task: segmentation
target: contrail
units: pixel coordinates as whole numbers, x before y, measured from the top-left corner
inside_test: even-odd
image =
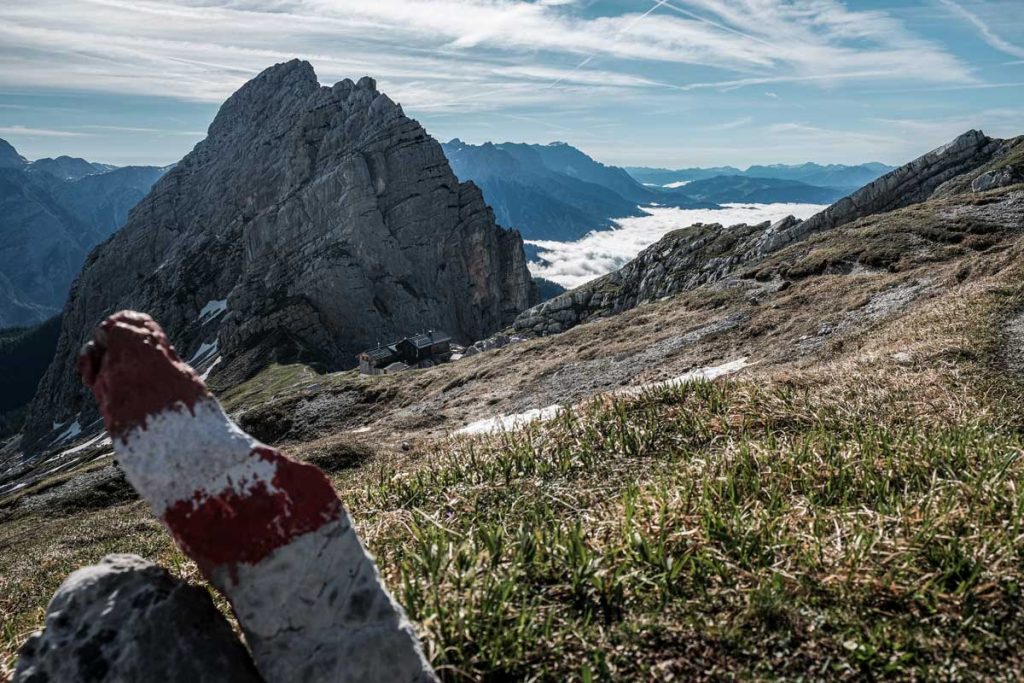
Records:
[[[1024,58],[1024,48],[1008,42],[993,32],[989,26],[982,19],[959,4],[951,0],[939,0],[944,6],[957,13],[976,27],[980,33],[984,41],[993,48],[1015,57]]]
[[[662,6],[667,4],[669,0],[659,0],[645,12],[637,17],[615,34],[615,38],[620,37],[629,31],[640,21]],[[597,53],[593,53],[584,59],[567,73],[563,75],[544,88],[550,89],[556,86],[565,80],[577,71],[592,61],[595,57]]]

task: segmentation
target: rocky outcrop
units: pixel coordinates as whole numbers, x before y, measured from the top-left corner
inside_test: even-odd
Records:
[[[1024,183],[1024,172],[1011,165],[996,170],[984,172],[971,182],[971,188],[973,192],[983,192],[1020,183]]]
[[[738,248],[770,227],[768,223],[753,225],[740,224],[726,229],[720,224],[698,224],[669,233],[620,269],[580,287],[560,295],[524,312],[515,321],[513,327],[519,333],[540,335],[558,333],[593,318],[626,311],[646,301],[654,301],[723,277],[742,260]]]
[[[258,683],[262,681],[248,654],[210,598],[208,591],[170,576],[167,571],[135,555],[108,555],[97,565],[81,568],[69,576],[56,592],[46,611],[45,630],[30,637],[22,648],[13,681],[19,683],[90,681],[164,681],[176,683]]]
[[[867,216],[885,213],[926,200],[935,195],[964,191],[958,184],[981,191],[1020,182],[1014,167],[1006,162],[1009,152],[1020,142],[990,139],[978,131],[969,131],[952,142],[892,171],[805,221],[801,221],[791,216],[773,223],[754,226],[742,225],[729,227],[697,225],[670,233],[619,270],[527,310],[516,319],[513,329],[525,334],[550,334],[563,331],[592,318],[628,310],[645,301],[651,301],[727,277],[740,269],[811,235],[843,225]],[[999,168],[982,172],[994,160],[1001,160]]]
[[[321,87],[310,64],[298,60],[271,67],[225,101],[203,141],[161,180],[133,212],[124,228],[90,255],[67,304],[57,355],[31,407],[25,442],[30,449],[44,448],[56,424],[79,422],[85,429],[98,418],[92,401],[83,394],[74,373],[75,356],[94,325],[113,310],[128,307],[146,309],[161,320],[182,356],[205,371],[216,361],[212,379],[223,386],[245,379],[270,362],[305,361],[330,369],[353,367],[355,354],[381,340],[433,328],[466,342],[488,336],[533,303],[534,292],[518,233],[499,228],[476,186],[456,180],[438,144],[369,78]]]
[[[1003,141],[986,137],[981,131],[971,130],[952,141],[886,174],[805,221],[765,232],[752,247],[752,257],[776,251],[786,245],[818,232],[849,223],[861,217],[890,211],[926,200],[944,183],[989,162],[1002,147]]]

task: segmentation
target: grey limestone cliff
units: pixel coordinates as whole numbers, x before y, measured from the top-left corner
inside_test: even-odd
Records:
[[[44,447],[54,427],[77,421],[84,427],[95,419],[95,409],[73,372],[77,350],[100,318],[122,307],[147,311],[164,326],[181,355],[201,369],[213,367],[212,383],[223,386],[240,381],[271,362],[306,361],[328,369],[352,367],[356,353],[382,340],[432,328],[444,330],[465,343],[483,337],[510,322],[536,299],[518,233],[498,227],[476,186],[456,180],[437,142],[368,78],[321,87],[310,64],[296,60],[267,69],[224,102],[203,141],[161,180],[133,212],[125,227],[90,255],[66,305],[57,357],[44,378],[31,408],[24,439],[29,449]]]

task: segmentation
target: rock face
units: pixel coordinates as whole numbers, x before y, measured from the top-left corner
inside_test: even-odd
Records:
[[[1024,182],[1024,172],[1012,166],[1007,166],[998,170],[988,171],[980,175],[972,181],[971,186],[972,191],[977,192],[982,192]]]
[[[247,653],[204,589],[186,584],[150,562],[133,555],[108,555],[99,564],[77,570],[64,581],[47,607],[45,630],[32,636],[22,648],[13,681],[20,683],[88,681],[165,681],[179,683],[259,683],[261,679]]]
[[[124,228],[90,255],[67,304],[57,355],[30,409],[25,442],[29,449],[43,447],[54,422],[90,424],[98,416],[73,373],[78,349],[102,317],[119,308],[143,308],[161,320],[182,355],[206,370],[216,360],[213,377],[223,385],[242,380],[272,361],[308,361],[330,369],[353,367],[355,354],[379,341],[433,328],[444,330],[460,342],[481,338],[508,323],[534,301],[535,294],[518,233],[499,228],[476,186],[456,180],[438,144],[367,78],[321,87],[310,64],[296,60],[269,68],[230,97],[221,108],[203,141],[158,183],[134,211]]]
[[[1024,141],[1017,139],[1007,141],[988,138],[979,131],[969,131],[952,142],[892,171],[805,221],[789,217],[772,224],[741,225],[724,228],[720,225],[696,225],[669,233],[619,270],[527,310],[516,319],[513,329],[525,334],[547,334],[558,333],[594,317],[621,312],[646,301],[650,301],[730,276],[741,268],[811,235],[843,225],[864,217],[888,212],[941,195],[957,194],[966,188],[978,191],[1014,184],[1023,180],[1006,160],[1024,149]]]
[[[157,167],[128,167],[114,170],[79,159],[45,160],[27,163],[7,143],[0,140],[0,292],[0,328],[36,324],[60,312],[67,298],[70,286],[92,248],[124,224],[130,211],[164,172]]]

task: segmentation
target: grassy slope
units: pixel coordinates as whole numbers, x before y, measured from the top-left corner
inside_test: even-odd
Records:
[[[660,391],[635,399],[590,403],[542,427],[490,439],[449,441],[417,468],[343,474],[336,483],[399,598],[422,628],[433,663],[449,678],[576,680],[725,676],[830,679],[849,677],[1019,677],[1024,674],[1021,651],[1024,495],[1017,485],[1022,473],[1018,386],[1000,373],[999,322],[1019,301],[1020,269],[938,300],[861,341],[858,351],[805,370]],[[114,551],[139,553],[166,563],[180,574],[197,580],[195,567],[172,548],[159,526],[138,503],[61,519],[28,517],[0,526],[0,543],[19,548],[0,557],[0,597],[8,665],[15,645],[39,623],[47,598],[69,570]],[[911,364],[898,365],[890,356],[895,349],[912,352]]]
[[[1024,501],[1019,379],[1009,370],[1004,323],[1024,306],[1024,246],[1019,239],[972,227],[936,234],[928,217],[904,212],[900,255],[877,274],[830,275],[831,268],[865,260],[886,243],[878,225],[856,226],[791,250],[768,265],[796,278],[794,286],[754,310],[747,328],[729,333],[731,342],[778,347],[777,356],[733,379],[653,392],[633,400],[594,400],[544,425],[500,437],[435,441],[428,455],[348,467],[349,449],[297,450],[327,467],[395,594],[419,624],[434,665],[450,680],[757,679],[1019,679],[1024,675],[1022,589],[1024,578]],[[46,601],[68,572],[109,552],[136,552],[164,563],[182,576],[199,581],[195,566],[179,554],[139,502],[66,516],[31,514],[0,524],[0,598],[2,662],[11,667],[16,646],[40,623]],[[870,282],[887,287],[922,267],[944,288],[914,304],[907,313],[828,340],[813,357],[784,362],[795,338],[842,313]],[[332,390],[367,391],[378,385],[350,376],[318,378],[294,368],[278,368],[224,399],[230,404],[287,400],[288,386],[326,383]],[[515,349],[500,359],[547,356],[569,340],[617,332],[618,319]],[[657,311],[692,305],[698,291],[657,306]],[[481,373],[486,354],[447,372]],[[964,243],[979,233],[997,240],[998,246]],[[413,384],[444,375],[436,368],[410,379]],[[638,323],[649,311],[618,317]]]

